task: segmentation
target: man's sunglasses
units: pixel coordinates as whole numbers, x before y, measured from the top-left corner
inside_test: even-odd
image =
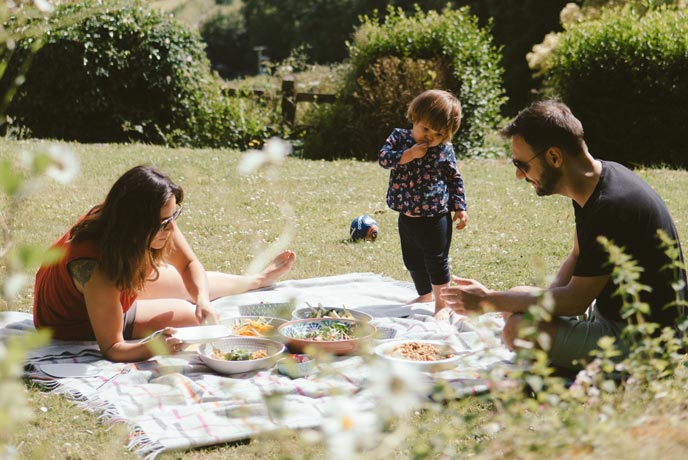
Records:
[[[522,172],[525,174],[527,174],[529,167],[529,163],[539,156],[543,153],[547,151],[550,147],[545,148],[539,151],[530,159],[526,161],[517,160],[513,158],[511,160],[512,164]]]
[[[183,209],[183,205],[179,205],[181,206],[173,213],[173,215],[162,220],[160,226],[160,231],[164,230],[168,227],[170,223],[177,220],[177,219],[180,215]]]

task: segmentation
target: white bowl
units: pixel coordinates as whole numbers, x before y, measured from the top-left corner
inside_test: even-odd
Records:
[[[277,329],[280,325],[285,323],[287,320],[279,318],[260,316],[240,316],[236,317],[221,318],[220,324],[228,327],[232,336],[236,336],[253,337],[271,337],[277,335]],[[252,335],[242,335],[237,332],[237,329],[241,328],[245,324],[247,324],[247,320],[256,321],[261,321],[272,326],[272,329],[263,333]]]
[[[240,316],[258,316],[279,318],[289,320],[291,316],[293,308],[293,304],[289,302],[282,302],[280,303],[261,303],[244,305],[240,305],[238,308]]]
[[[340,307],[324,307],[320,306],[318,307],[304,307],[296,309],[292,313],[292,319],[298,319],[325,318],[346,318],[340,315],[344,315],[348,312],[353,318],[347,318],[349,319],[353,319],[364,322],[368,322],[373,320],[373,317],[369,314],[362,311]],[[332,311],[336,312],[339,316],[330,315],[322,316],[322,313],[332,312]]]
[[[264,338],[250,337],[230,337],[219,341],[203,344],[198,348],[198,354],[201,360],[209,367],[216,372],[224,374],[231,374],[242,373],[272,367],[284,351],[285,347],[282,343],[272,340]],[[217,359],[212,356],[214,349],[218,349],[225,353],[235,349],[251,351],[266,350],[268,355],[267,357],[258,359],[239,361],[230,361],[222,359]]]
[[[395,363],[407,365],[415,368],[420,371],[427,372],[436,372],[453,368],[457,366],[465,351],[458,350],[445,342],[433,340],[391,340],[383,343],[375,347],[374,353]],[[453,354],[453,357],[432,361],[425,361],[415,360],[392,354],[393,350],[398,346],[410,343],[417,343],[437,346],[441,351]]]

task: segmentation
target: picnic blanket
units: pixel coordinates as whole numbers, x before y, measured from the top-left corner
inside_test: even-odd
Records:
[[[320,371],[303,378],[292,379],[271,369],[228,376],[214,373],[192,352],[135,363],[114,363],[103,359],[95,342],[68,342],[54,340],[50,345],[30,352],[27,361],[26,376],[51,391],[65,395],[81,407],[99,413],[103,423],[126,423],[129,428],[129,448],[151,460],[161,452],[218,444],[250,438],[280,428],[317,428],[323,423],[327,405],[335,395],[344,395],[358,400],[359,407],[371,407],[376,403],[364,389],[371,373],[366,356],[343,357],[321,365]],[[469,352],[457,368],[432,374],[423,373],[421,377],[431,383],[440,379],[452,387],[457,397],[483,392],[489,388],[480,373],[499,363],[508,363],[513,355],[500,344],[501,317],[491,314],[472,319],[454,314],[441,321],[433,319],[433,304],[403,304],[416,295],[413,285],[370,273],[352,273],[338,276],[280,282],[270,288],[216,300],[213,304],[222,317],[238,316],[238,306],[259,302],[294,302],[296,308],[319,303],[363,310],[374,316],[373,324],[392,332],[394,339],[439,339]],[[11,312],[0,314],[0,338],[33,329],[30,314]]]

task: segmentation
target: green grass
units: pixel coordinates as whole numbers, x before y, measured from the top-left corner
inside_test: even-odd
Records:
[[[218,11],[228,11],[240,8],[242,3],[241,0],[236,0],[230,5],[217,5],[215,0],[158,0],[150,2],[151,7],[172,13],[180,22],[190,25],[193,29],[197,29],[202,22],[213,14]]]
[[[252,257],[277,237],[285,221],[280,212],[280,204],[287,200],[296,215],[297,235],[290,247],[297,252],[297,262],[290,276],[298,279],[366,270],[409,282],[401,260],[395,212],[385,211],[386,172],[376,164],[351,161],[325,162],[288,158],[272,181],[263,176],[239,177],[236,172],[238,151],[173,149],[143,145],[69,145],[79,156],[82,171],[77,180],[65,187],[51,183],[26,202],[18,218],[16,241],[46,246],[68,229],[77,217],[102,200],[116,178],[133,165],[152,162],[185,188],[185,211],[178,223],[208,270],[244,271]],[[390,458],[412,458],[411,447],[431,445],[439,432],[451,432],[451,449],[478,458],[590,458],[627,459],[632,445],[644,452],[662,452],[657,458],[685,458],[688,451],[685,398],[644,401],[642,395],[626,395],[610,401],[618,415],[604,422],[598,412],[571,421],[560,412],[537,414],[543,426],[524,425],[514,416],[497,435],[481,434],[479,426],[505,414],[484,398],[470,398],[450,404],[444,411],[416,414],[417,438],[409,439],[409,448],[390,454]],[[469,201],[469,228],[455,234],[451,251],[453,273],[478,279],[495,289],[542,280],[543,274],[552,274],[571,247],[574,224],[571,202],[561,197],[538,198],[527,184],[516,180],[513,167],[506,160],[460,161]],[[105,429],[94,416],[56,396],[29,387],[29,395],[36,417],[13,438],[22,458],[64,459],[137,458],[125,449],[126,437],[122,431]],[[221,459],[322,458],[323,452],[318,446],[305,446],[294,433],[282,433],[243,444],[176,453],[163,457],[199,460]],[[665,199],[681,235],[688,236],[688,171],[650,169],[638,171]],[[351,219],[363,213],[373,215],[381,227],[377,242],[353,244],[347,240]],[[40,141],[18,142],[1,140],[0,159],[17,157],[22,150],[42,149],[48,144]],[[13,309],[31,312],[32,294],[28,288]],[[564,421],[554,426],[547,417]]]

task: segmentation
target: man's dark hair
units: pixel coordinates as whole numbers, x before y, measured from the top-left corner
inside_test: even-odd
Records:
[[[530,145],[534,151],[540,151],[549,147],[557,147],[569,154],[574,155],[582,154],[585,150],[584,132],[581,122],[576,118],[568,107],[563,103],[551,100],[537,101],[520,112],[510,123],[499,131],[504,138],[509,139],[517,135],[522,137],[526,143]]]

